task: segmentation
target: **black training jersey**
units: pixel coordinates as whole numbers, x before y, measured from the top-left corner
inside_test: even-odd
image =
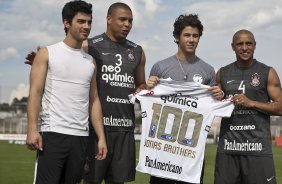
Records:
[[[272,154],[272,147],[270,127],[270,116],[264,113],[254,109],[244,107],[240,105],[236,105],[231,117],[229,118],[223,118],[221,124],[218,152],[234,154],[255,155],[267,155]],[[267,84],[270,67],[254,59],[252,66],[246,69],[238,68],[235,62],[228,65],[220,69],[220,76],[221,80],[220,82],[226,98],[230,98],[235,94],[244,93],[249,99],[266,103],[270,101],[267,91]]]
[[[103,112],[103,120],[107,130],[120,131],[133,131],[135,118],[134,111],[134,105],[130,103],[128,95],[135,92],[135,75],[136,69],[140,62],[142,53],[142,48],[129,40],[125,40],[123,43],[113,42],[105,33],[88,40],[88,52],[95,58],[97,65],[97,86]]]

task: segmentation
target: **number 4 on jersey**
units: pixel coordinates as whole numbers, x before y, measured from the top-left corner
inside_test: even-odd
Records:
[[[238,88],[238,92],[239,91],[244,94],[245,94],[245,85],[243,80],[242,80]]]

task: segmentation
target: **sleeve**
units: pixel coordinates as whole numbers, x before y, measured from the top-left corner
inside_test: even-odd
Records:
[[[154,76],[161,77],[159,72],[160,70],[160,68],[158,64],[159,63],[155,63],[151,69],[149,77],[150,76]]]
[[[234,108],[234,104],[230,101],[216,101],[214,105],[212,110],[215,115],[215,116],[222,117],[230,117],[232,113]]]
[[[142,96],[143,96],[150,93],[150,91],[145,89],[140,90],[142,91],[135,93],[137,92],[128,95],[128,97],[131,103],[133,104],[137,101],[135,100],[140,100]]]
[[[210,70],[211,77],[210,78],[210,83],[207,85],[211,86],[215,84],[216,84],[216,77],[215,70],[212,66],[211,68],[211,72]]]

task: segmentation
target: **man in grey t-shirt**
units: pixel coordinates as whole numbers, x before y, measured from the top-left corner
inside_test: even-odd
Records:
[[[198,18],[198,15],[188,14],[190,15],[180,15],[176,20],[174,24],[174,28],[173,35],[175,39],[175,42],[178,46],[178,50],[176,54],[158,62],[154,64],[151,70],[149,78],[147,82],[147,86],[149,89],[154,87],[158,83],[160,78],[170,78],[177,81],[181,81],[194,82],[206,85],[211,85],[211,86],[215,84],[215,71],[213,67],[205,62],[203,60],[196,56],[196,49],[203,31],[203,26]],[[186,182],[183,182],[151,176],[150,181],[151,184],[181,184]],[[224,96],[222,92],[219,88],[213,88],[211,92],[215,98],[220,99]],[[203,168],[202,170],[201,183],[203,183]]]

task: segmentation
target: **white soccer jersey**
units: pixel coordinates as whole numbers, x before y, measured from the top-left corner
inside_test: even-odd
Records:
[[[233,111],[234,105],[229,101],[219,101],[214,99],[208,90],[209,86],[198,84],[191,82],[180,82],[174,81],[162,80],[152,91],[144,90],[131,96],[131,102],[134,102],[136,98],[140,101],[142,114],[142,133],[140,145],[139,162],[136,169],[138,171],[159,177],[193,183],[199,183],[202,169],[206,139],[213,120],[215,116],[224,117],[229,117]]]

